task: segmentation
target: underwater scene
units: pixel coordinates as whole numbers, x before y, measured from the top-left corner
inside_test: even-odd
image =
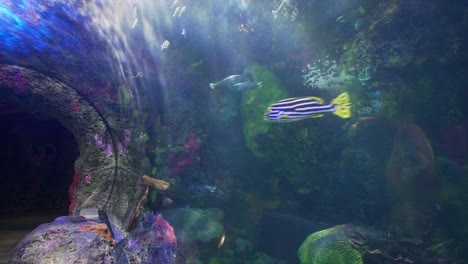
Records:
[[[415,263],[443,264],[468,263],[468,91],[468,1],[462,0],[43,0],[0,0],[0,263],[49,264],[53,263],[268,264],[308,264]]]

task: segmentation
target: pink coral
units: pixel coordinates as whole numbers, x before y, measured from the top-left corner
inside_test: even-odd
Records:
[[[111,156],[113,153],[111,144],[105,142],[101,136],[97,134],[95,134],[94,137],[95,144],[101,148],[104,153],[106,157]]]
[[[90,184],[92,180],[92,174],[90,173],[88,173],[85,178],[85,182],[88,184]]]
[[[75,171],[74,175],[73,176],[73,180],[70,186],[69,191],[69,197],[71,202],[69,208],[69,213],[72,213],[78,201],[74,196],[75,190],[78,184],[80,184],[83,178],[81,174]]]
[[[74,101],[70,103],[71,108],[75,111],[73,112],[79,112],[79,106],[78,102]]]
[[[182,157],[175,155],[171,158],[173,166],[172,167],[172,175],[178,175],[182,170],[184,168],[190,165],[195,159],[197,155],[197,152],[201,144],[199,140],[196,139],[195,133],[191,132],[188,136],[184,145],[184,148],[186,152],[186,154]]]
[[[162,240],[164,243],[169,245],[176,246],[177,243],[176,238],[173,227],[171,226],[167,220],[166,220],[161,216],[157,214],[156,214],[154,218],[156,229],[156,235],[158,240]]]

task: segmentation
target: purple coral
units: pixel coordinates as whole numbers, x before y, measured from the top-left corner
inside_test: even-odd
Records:
[[[123,134],[124,138],[124,143],[126,147],[131,141],[131,130],[129,129],[125,129]]]
[[[27,87],[29,83],[29,79],[25,76],[24,75],[21,69],[8,67],[9,68],[4,68],[0,69],[0,86],[4,86],[9,87],[13,91],[18,94],[21,95],[26,95],[30,93],[30,92]]]
[[[118,145],[119,154],[124,155],[126,155],[128,152],[127,147],[131,141],[131,130],[129,129],[125,129],[123,133],[123,142],[119,142]]]
[[[119,154],[124,155],[125,155],[129,152],[128,151],[125,144],[123,144],[119,142],[118,145]]]
[[[184,147],[186,154],[182,156],[175,155],[171,157],[172,170],[171,173],[174,176],[179,174],[182,170],[184,168],[190,165],[196,159],[198,150],[201,146],[201,142],[197,139],[195,133],[190,133],[187,137],[185,142]]]
[[[125,252],[130,263],[157,263],[172,264],[176,262],[176,255],[177,243],[173,227],[164,218],[157,214],[148,213],[138,220],[138,225],[132,233],[127,239],[125,248]]]
[[[111,144],[108,143],[104,141],[100,135],[96,134],[95,133],[94,138],[95,144],[101,148],[105,155],[105,156],[109,156],[113,154],[112,148]]]

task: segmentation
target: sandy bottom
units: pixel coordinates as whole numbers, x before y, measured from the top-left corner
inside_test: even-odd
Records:
[[[32,212],[10,215],[0,215],[0,264],[7,263],[9,259],[11,254],[15,247],[23,238],[25,236],[39,225],[45,223],[52,222],[56,217],[63,215],[67,215],[60,211],[42,211],[38,212]]]

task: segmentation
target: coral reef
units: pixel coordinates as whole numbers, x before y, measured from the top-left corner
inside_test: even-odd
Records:
[[[196,138],[196,134],[193,132],[187,135],[185,140],[186,140],[183,146],[185,154],[184,152],[183,154],[179,153],[173,154],[170,160],[170,164],[172,164],[171,174],[174,176],[179,174],[184,168],[192,164],[192,162],[196,159],[198,150],[201,144],[199,139]]]
[[[330,59],[326,57],[321,59],[317,59],[312,65],[308,64],[306,69],[302,69],[303,75],[304,85],[312,88],[323,89],[346,89],[350,86],[349,84],[355,79],[354,76],[349,74],[345,71],[341,69],[341,67],[336,60]]]
[[[111,245],[115,247],[115,241],[112,236],[109,229],[105,223],[94,223],[88,222],[81,225],[79,225],[79,229],[83,232],[90,232],[98,234],[103,237],[110,241]]]
[[[145,263],[147,264],[156,263],[174,264],[176,260],[176,255],[177,243],[173,228],[164,218],[157,214],[147,213],[137,220],[138,223],[136,227],[129,236],[119,243],[116,248],[116,263]]]
[[[223,211],[215,208],[205,209],[192,208],[186,207],[188,208],[180,208],[165,210],[162,213],[165,218],[174,226],[177,237],[181,242],[200,241],[207,242],[213,239],[220,239],[224,228],[220,222],[224,216]]]
[[[344,230],[344,224],[327,229],[316,232],[308,236],[301,246],[298,251],[298,255],[302,264],[324,264],[328,263],[345,264],[360,264],[364,263],[361,253],[352,246]]]

